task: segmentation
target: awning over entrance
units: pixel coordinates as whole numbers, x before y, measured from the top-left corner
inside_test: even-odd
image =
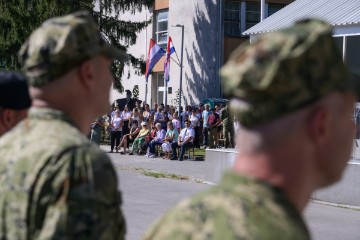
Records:
[[[282,9],[256,25],[242,33],[245,35],[255,35],[267,32],[275,31],[284,28],[291,26],[295,22],[305,19],[312,18],[316,18],[324,20],[334,26],[334,35],[360,35],[360,0],[297,0]]]

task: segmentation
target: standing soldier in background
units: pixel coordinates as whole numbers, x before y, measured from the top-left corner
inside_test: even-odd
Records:
[[[220,119],[223,125],[223,136],[225,140],[225,148],[230,148],[228,147],[234,148],[234,123],[233,116],[230,114],[228,105],[220,111]]]
[[[331,184],[339,180],[351,153],[355,128],[351,118],[354,108],[354,92],[356,80],[358,85],[360,78],[354,79],[346,68],[332,36],[331,27],[324,22],[317,20],[301,21],[288,29],[261,35],[254,44],[242,46],[234,52],[222,70],[224,97],[232,97],[230,108],[239,119],[241,126],[237,134],[239,152],[236,158],[233,171],[226,173],[221,183],[189,200],[182,201],[175,209],[169,211],[147,234],[145,239],[208,239],[301,240],[311,239],[301,214],[309,200],[313,191]],[[359,86],[356,86],[356,94],[360,93]]]
[[[124,239],[125,231],[125,224],[121,209],[121,196],[118,189],[118,180],[110,159],[98,148],[91,144],[85,136],[89,125],[94,118],[106,112],[109,108],[109,93],[113,79],[110,69],[113,58],[122,59],[125,55],[104,41],[91,15],[85,11],[65,16],[49,19],[34,31],[22,47],[19,54],[30,86],[30,94],[33,101],[28,117],[0,140],[0,233],[0,239]]]
[[[102,130],[104,126],[104,122],[102,117],[98,117],[91,125],[90,142],[91,142],[99,146],[100,146],[102,138]]]
[[[13,72],[7,72],[3,71],[5,72],[0,72],[0,137],[4,134],[9,131],[15,126],[22,120],[26,118],[28,110],[31,105],[31,101],[28,90],[28,86],[25,78],[21,74]]]

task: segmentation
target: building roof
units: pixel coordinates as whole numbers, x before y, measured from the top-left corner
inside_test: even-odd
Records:
[[[360,23],[360,0],[296,0],[274,14],[242,33],[245,35],[250,35],[268,32],[277,30],[291,26],[294,22],[309,18],[318,18],[326,21],[333,26],[342,26],[356,24]]]

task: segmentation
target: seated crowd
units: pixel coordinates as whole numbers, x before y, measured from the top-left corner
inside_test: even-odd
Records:
[[[132,143],[132,149],[128,155],[144,155],[150,158],[156,157],[162,149],[163,159],[179,160],[182,161],[187,147],[191,147],[200,148],[201,139],[203,139],[202,144],[204,148],[209,147],[213,148],[219,145],[219,137],[221,128],[220,111],[218,107],[210,110],[209,105],[205,104],[205,108],[200,104],[199,108],[195,108],[190,106],[186,106],[184,111],[181,112],[180,116],[173,106],[155,105],[151,111],[149,104],[144,104],[142,108],[138,102],[135,108],[131,110],[126,104],[122,112],[116,105],[109,116],[109,125],[111,132],[111,147],[110,152],[116,151],[126,155],[130,143]]]

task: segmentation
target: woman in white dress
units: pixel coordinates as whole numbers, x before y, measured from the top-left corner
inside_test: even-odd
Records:
[[[118,146],[120,142],[122,130],[122,126],[123,122],[119,111],[117,110],[115,111],[115,115],[111,120],[110,124],[111,132],[111,148],[110,153],[112,153],[114,148],[114,146]],[[118,152],[117,148],[116,151],[117,152]]]

